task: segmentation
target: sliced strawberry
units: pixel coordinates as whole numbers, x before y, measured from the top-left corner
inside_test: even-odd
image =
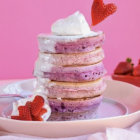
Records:
[[[33,116],[37,116],[41,110],[44,104],[44,99],[40,96],[36,96],[32,103],[31,104],[31,112]]]
[[[11,116],[11,119],[18,120],[22,120],[24,119],[20,116]]]
[[[11,116],[12,119],[20,120],[24,120],[28,121],[32,120],[30,109],[28,105],[31,104],[27,102],[25,106],[19,106],[18,108],[19,112],[19,116]]]
[[[30,113],[30,108],[27,106],[21,106],[17,109],[19,110],[19,115],[22,119],[23,117],[23,120],[32,120],[31,111]]]
[[[47,110],[43,108],[42,108],[44,104],[44,98],[38,95],[34,98],[33,102],[28,101],[25,105],[26,106],[19,106],[18,108],[19,112],[19,116],[11,116],[12,119],[18,120],[22,120],[31,121],[29,120],[38,121],[43,121],[42,117],[41,116],[45,113],[47,113]]]
[[[42,108],[38,115],[39,116],[41,116],[47,112],[47,110],[43,108]]]
[[[32,116],[33,121],[42,121],[44,120],[39,117],[36,117]]]
[[[38,115],[33,117],[33,120],[36,121],[43,121],[42,117],[41,116],[46,113],[47,113],[47,110],[43,108],[42,108]]]
[[[117,8],[115,4],[111,3],[106,5],[103,3],[103,0],[94,0],[93,4],[92,5],[91,13],[92,19],[92,25],[95,25],[99,23],[109,16],[115,12],[116,12]]]

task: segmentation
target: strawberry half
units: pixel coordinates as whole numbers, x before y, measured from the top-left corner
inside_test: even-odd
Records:
[[[19,115],[20,116],[11,116],[12,119],[19,120],[32,121],[30,120],[37,121],[43,121],[42,115],[48,112],[47,111],[47,110],[43,108],[44,102],[45,104],[44,98],[38,95],[37,95],[32,102],[30,101],[26,102],[25,106],[20,106],[18,107]]]
[[[91,13],[92,19],[92,25],[95,25],[99,23],[109,16],[115,12],[116,12],[117,8],[115,4],[111,3],[106,5],[103,3],[103,0],[94,0],[93,4],[92,5]]]
[[[25,106],[19,106],[18,108],[19,112],[19,116],[11,116],[12,119],[21,120],[31,121],[32,119],[32,118],[30,110],[30,102],[27,102]]]
[[[37,116],[41,110],[44,104],[44,99],[40,96],[36,96],[31,104],[31,112],[33,116]]]
[[[47,110],[43,108],[42,108],[38,115],[37,116],[33,116],[33,120],[36,121],[43,121],[43,118],[41,116],[47,112]]]

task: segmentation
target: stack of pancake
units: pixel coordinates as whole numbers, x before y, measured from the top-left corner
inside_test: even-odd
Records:
[[[40,49],[39,56],[36,62],[34,73],[37,79],[37,84],[36,91],[46,95],[48,98],[49,103],[52,110],[52,114],[49,120],[55,120],[59,121],[64,120],[73,120],[90,119],[95,117],[97,109],[100,104],[102,100],[102,95],[106,87],[106,85],[102,78],[106,72],[102,61],[104,57],[104,53],[101,47],[103,43],[104,39],[104,32],[99,32],[97,36],[93,35],[85,36],[72,36],[74,37],[66,36],[49,35],[41,34],[38,36],[39,48]]]

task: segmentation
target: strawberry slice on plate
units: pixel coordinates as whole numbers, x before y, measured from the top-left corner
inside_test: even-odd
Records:
[[[26,99],[22,99],[17,101],[17,103],[12,104],[16,106],[12,107],[14,108],[13,113],[12,111],[11,119],[19,120],[32,121],[46,121],[49,117],[51,113],[51,110],[45,99],[46,98],[40,95],[35,95]],[[18,114],[14,115],[12,115],[16,113],[14,112],[18,112]]]

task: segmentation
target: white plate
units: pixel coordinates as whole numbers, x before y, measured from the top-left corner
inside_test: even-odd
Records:
[[[108,86],[106,91],[104,95],[107,98],[111,98],[121,103],[120,105],[124,104],[128,109],[128,113],[127,115],[123,115],[106,118],[101,118],[90,120],[86,120],[58,122],[38,122],[18,121],[0,117],[0,130],[11,132],[20,133],[28,135],[31,135],[45,137],[70,137],[89,134],[105,130],[105,128],[110,127],[118,127],[123,128],[127,127],[131,125],[137,121],[140,120],[140,88],[134,86],[126,83],[110,80],[106,80]],[[28,95],[32,93],[34,82],[33,84],[33,79],[29,80],[26,80],[18,82],[0,88],[0,93],[6,93],[6,94],[10,93],[15,94],[24,93],[28,91]],[[111,111],[108,107],[105,111]]]

